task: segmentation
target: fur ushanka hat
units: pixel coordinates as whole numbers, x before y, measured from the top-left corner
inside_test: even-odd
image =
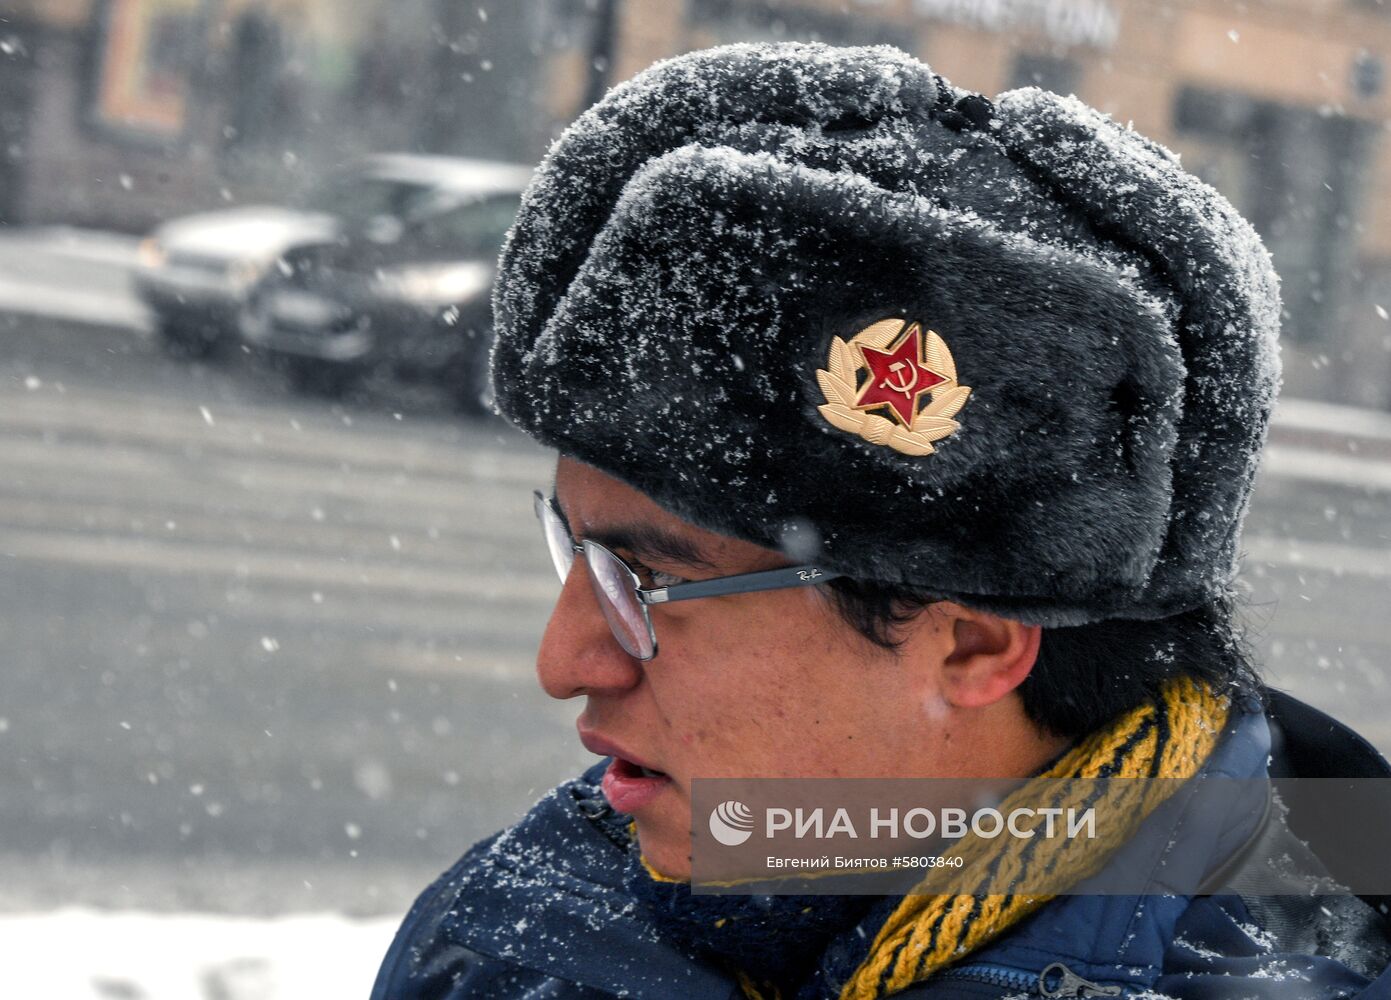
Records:
[[[687,521],[861,578],[902,583],[1020,621],[1051,626],[1176,614],[1222,595],[1236,573],[1237,543],[1278,383],[1278,283],[1260,239],[1224,198],[1183,170],[1174,154],[1077,101],[1027,87],[990,100],[956,88],[896,48],[789,43],[724,46],[663,61],[615,88],[557,139],[537,171],[501,254],[495,289],[494,383],[499,411],[534,437],[627,482]],[[814,551],[788,548],[792,536],[816,539]]]

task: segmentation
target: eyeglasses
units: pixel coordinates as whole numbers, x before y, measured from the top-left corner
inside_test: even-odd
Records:
[[[657,654],[657,642],[649,611],[649,605],[702,598],[821,584],[844,575],[809,565],[802,565],[683,583],[657,588],[644,588],[640,577],[629,565],[598,542],[588,539],[576,544],[554,504],[539,492],[534,492],[534,508],[557,574],[563,584],[569,575],[576,553],[584,556],[590,580],[602,611],[613,634],[626,653],[640,660],[650,660]]]

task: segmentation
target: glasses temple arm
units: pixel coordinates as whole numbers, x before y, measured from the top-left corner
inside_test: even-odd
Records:
[[[639,599],[645,604],[671,603],[676,601],[821,584],[840,577],[845,574],[823,570],[811,565],[804,565],[679,584],[668,587],[638,590]]]

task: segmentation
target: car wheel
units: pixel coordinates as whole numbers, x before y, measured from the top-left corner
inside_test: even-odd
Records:
[[[307,394],[335,399],[344,397],[355,381],[354,373],[339,366],[309,358],[292,357],[284,360],[283,367],[290,385],[297,391]]]
[[[452,398],[456,412],[471,416],[487,416],[493,414],[494,398],[489,370],[490,352],[493,337],[489,335],[471,339],[456,362],[445,368],[446,389]]]
[[[177,322],[166,318],[157,322],[156,331],[157,341],[166,355],[177,360],[197,360],[209,358],[217,352],[222,339],[219,331],[213,326],[190,321]]]

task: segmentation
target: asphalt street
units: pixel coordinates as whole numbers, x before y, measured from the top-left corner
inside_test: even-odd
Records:
[[[0,907],[18,909],[69,902],[163,909],[395,911],[468,844],[518,815],[536,796],[592,759],[574,740],[573,707],[546,699],[532,679],[534,649],[556,586],[531,515],[531,490],[549,480],[551,459],[519,435],[429,411],[419,399],[377,399],[360,410],[292,397],[265,371],[173,363],[136,334],[38,319],[0,321],[0,645],[7,657],[0,706]]]
[[[476,839],[517,817],[538,794],[592,760],[573,739],[577,706],[547,700],[532,676],[533,654],[556,586],[531,515],[530,491],[550,478],[551,456],[502,425],[454,417],[428,395],[380,387],[352,406],[292,396],[274,375],[239,357],[192,365],[163,358],[133,318],[102,325],[98,315],[0,315],[0,678],[0,909],[31,910],[67,904],[258,913],[327,908],[354,914],[398,914],[422,886]],[[1294,403],[1282,410],[1246,529],[1244,574],[1255,649],[1271,681],[1343,717],[1391,752],[1391,416]]]

